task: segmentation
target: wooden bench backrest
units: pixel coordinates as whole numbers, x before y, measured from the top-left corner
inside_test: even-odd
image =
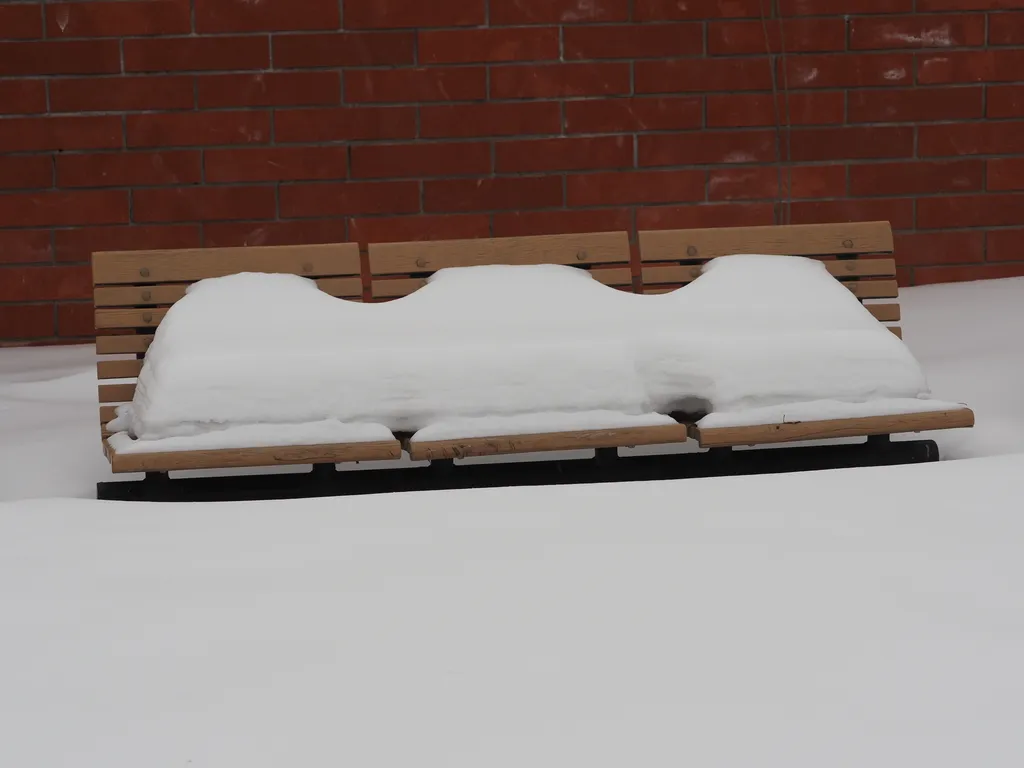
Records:
[[[737,254],[763,254],[805,256],[823,260],[831,273],[852,291],[878,320],[886,324],[899,336],[900,307],[896,302],[864,303],[868,300],[896,299],[898,295],[892,231],[888,222],[864,222],[860,223],[800,225],[680,230],[644,231],[639,233],[643,292],[656,293],[672,290],[697,278],[704,263],[718,256]]]
[[[99,385],[101,424],[105,425],[115,416],[116,404],[132,401],[135,389],[135,379],[141,370],[143,356],[153,338],[153,333],[171,305],[184,296],[187,286],[199,280],[242,272],[288,273],[316,279],[321,289],[334,296],[361,300],[362,288],[359,247],[354,243],[342,244],[112,252],[94,253],[92,261],[93,273],[98,379],[103,380],[128,380],[123,383]],[[137,359],[123,359],[133,353]]]
[[[590,269],[595,278],[610,286],[632,288],[628,232],[613,232],[463,240],[370,244],[368,248],[372,293],[374,299],[388,299],[406,296],[424,285],[428,276],[443,268],[497,264],[529,265],[542,264],[564,264]]]

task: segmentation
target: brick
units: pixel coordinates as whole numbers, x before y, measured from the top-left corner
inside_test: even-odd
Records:
[[[269,43],[268,38],[261,36],[246,36],[238,37],[221,36],[202,38],[130,39],[123,41],[125,72],[158,72],[268,69],[270,65]]]
[[[496,144],[496,172],[503,173],[538,172],[544,171],[626,168],[633,166],[633,140],[631,136],[561,138],[503,142]]]
[[[713,55],[726,55],[780,53],[784,48],[787,53],[837,51],[846,50],[846,25],[842,17],[815,19],[787,19],[782,24],[777,20],[770,20],[764,23],[760,20],[712,22],[708,24],[708,54]],[[766,46],[766,27],[768,32]]]
[[[1021,261],[1024,257],[1022,253],[1021,244],[1024,240],[1024,230],[1020,229],[1006,229],[986,232],[986,256],[989,261]],[[971,233],[979,235],[982,233]]]
[[[328,34],[275,35],[273,39],[273,58],[275,68],[334,67],[393,65],[414,64],[415,34],[402,32],[391,33],[385,32],[341,32]]]
[[[54,316],[54,309],[52,304],[26,304],[24,305],[0,305],[0,338],[7,340],[25,340],[49,337],[53,336],[55,331]]]
[[[109,74],[121,72],[119,44],[116,40],[84,40],[75,41],[0,42],[0,76],[64,75],[73,74]]]
[[[90,302],[62,302],[57,305],[57,334],[61,337],[73,338],[93,336],[95,332],[94,321],[94,305]]]
[[[54,191],[0,195],[0,227],[23,227],[66,226],[113,223],[126,223],[128,219],[128,193],[114,190],[60,192]]]
[[[770,90],[772,86],[771,71],[767,62],[762,58],[739,58],[735,59],[698,59],[678,61],[641,61],[634,64],[636,93],[656,93],[728,91]]]
[[[629,0],[594,0],[590,2],[581,2],[577,0],[490,0],[490,24],[496,25],[573,24],[597,22],[620,22],[629,20]]]
[[[429,240],[464,239],[488,237],[490,233],[490,220],[487,214],[454,214],[450,215],[422,215],[391,217],[355,218],[351,220],[351,240],[364,243],[399,242]]]
[[[347,149],[343,147],[287,147],[211,150],[205,152],[206,180],[210,182],[247,182],[334,179],[343,179],[347,176],[348,166]]]
[[[434,144],[430,143],[365,145],[352,147],[352,178],[403,178],[472,175],[488,174],[491,170],[491,151],[488,142]]]
[[[0,115],[9,114],[26,114],[41,113],[46,111],[46,88],[44,80],[9,80],[0,82]]]
[[[917,0],[917,7],[918,11],[947,11],[970,10],[995,10],[1016,9],[1020,7],[1020,0]]]
[[[978,231],[950,231],[946,232],[896,234],[894,253],[899,266],[913,266],[984,261],[985,255],[985,233]]]
[[[728,203],[726,204],[695,204],[679,206],[645,207],[636,209],[636,227],[638,231],[649,230],[683,228],[701,228],[751,226],[763,226],[775,224],[774,205],[767,203]]]
[[[554,134],[560,132],[561,115],[559,104],[554,102],[488,103],[479,104],[422,106],[420,110],[420,136],[430,138]]]
[[[56,157],[57,182],[60,187],[138,186],[199,183],[202,178],[202,164],[199,152],[121,152],[117,153],[64,155]]]
[[[98,1],[77,2],[50,4],[45,5],[47,36],[51,38],[110,37],[186,34],[191,33],[191,14],[188,0]]]
[[[846,14],[887,14],[906,13],[914,10],[914,0],[843,0],[841,9],[837,9],[835,0],[780,0],[780,13],[785,16],[810,16],[832,14],[839,12]]]
[[[282,72],[229,75],[212,75],[202,76],[197,79],[198,104],[200,109],[224,107],[301,106],[335,105],[340,103],[341,89],[341,77],[339,72]]]
[[[988,160],[986,173],[987,189],[995,191],[1024,190],[1024,157],[1013,157]]]
[[[419,183],[411,181],[393,182],[362,182],[299,184],[282,186],[280,192],[281,216],[287,218],[315,218],[321,216],[334,216],[360,214],[393,214],[418,212],[420,205]]]
[[[914,153],[914,129],[910,127],[886,126],[882,127],[847,127],[794,129],[787,145],[791,152],[791,159],[798,161],[818,161],[842,159],[863,159],[912,157]]]
[[[494,236],[498,237],[599,232],[632,230],[632,211],[627,208],[603,208],[594,210],[575,210],[563,209],[547,211],[516,211],[504,213],[494,214]]]
[[[150,249],[192,248],[201,246],[200,231],[198,225],[151,225],[147,226],[104,226],[56,230],[55,235],[55,255],[58,262],[89,262],[93,252]]]
[[[83,149],[120,148],[123,144],[120,118],[116,116],[93,116],[89,117],[64,116],[54,117],[11,118],[0,121],[0,146],[7,152],[52,150],[59,151]]]
[[[92,291],[91,269],[87,266],[28,266],[26,267],[8,267],[3,270],[3,280],[0,280],[0,302],[29,302],[66,299],[83,299],[89,297]]]
[[[567,179],[567,204],[571,206],[622,205],[635,204],[676,203],[684,201],[696,201],[705,199],[706,173],[700,170],[675,170],[671,171],[634,171],[571,175]]]
[[[1024,262],[1013,264],[983,264],[964,266],[948,266],[918,267],[914,269],[915,285],[923,285],[940,283],[998,279],[1004,278],[1024,276]]]
[[[14,5],[0,6],[0,40],[23,40],[38,39],[43,36],[43,25],[39,6],[35,4],[16,4]]]
[[[562,179],[556,176],[537,177],[514,177],[426,181],[424,185],[424,208],[426,212],[461,212],[549,208],[562,206]]]
[[[988,86],[987,91],[987,106],[986,117],[993,118],[1024,117],[1024,86],[1015,85],[1011,86]]]
[[[918,152],[921,157],[936,156],[957,156],[981,154],[1004,154],[1024,152],[1024,122],[992,122],[949,124],[922,126],[918,129]]]
[[[560,64],[529,66],[491,67],[490,96],[495,99],[537,98],[549,98],[627,94],[630,90],[630,74],[629,65],[625,63],[588,63],[584,64]]]
[[[762,11],[759,0],[687,0],[683,2],[676,0],[634,0],[634,20],[645,21],[692,20],[726,18],[758,18]]]
[[[140,189],[133,192],[133,219],[137,222],[191,222],[229,220],[263,219],[275,217],[276,211],[274,190],[269,187],[228,187],[214,186]]]
[[[469,101],[484,99],[487,89],[485,68],[434,68],[363,70],[351,70],[346,73],[345,84],[345,95],[348,102],[391,102]]]
[[[850,48],[854,50],[875,49],[970,47],[985,45],[985,19],[984,14],[928,16],[918,15],[903,17],[860,17],[850,20]]]
[[[791,223],[796,224],[827,223],[861,221],[889,221],[894,229],[911,229],[914,225],[914,201],[909,198],[886,199],[837,200],[829,201],[796,201],[791,204]]]
[[[1008,226],[1019,225],[1024,219],[1024,194],[982,194],[976,195],[922,198],[917,201],[917,224],[919,229],[966,228],[973,227]]]
[[[932,84],[1016,81],[1020,79],[1020,73],[1024,65],[1024,50],[998,50],[956,51],[933,55],[921,55],[918,61],[918,83],[923,85]]]
[[[373,107],[363,108],[308,109],[276,111],[274,118],[275,139],[279,142],[294,142],[299,143],[329,141],[376,140],[413,138],[416,134],[416,112],[414,108]]]
[[[845,166],[835,164],[800,166],[787,165],[784,167],[783,180],[783,191],[785,196],[786,188],[790,185],[792,189],[788,196],[794,199],[806,199],[836,197],[840,197],[845,194],[847,185],[847,170]]]
[[[430,27],[477,26],[485,23],[485,0],[448,0],[436,3],[426,3],[421,0],[344,0],[344,22],[347,29],[376,29]]]
[[[51,187],[53,182],[52,161],[49,156],[39,155],[0,155],[0,189],[35,189]]]
[[[588,60],[593,59],[627,59],[664,58],[702,55],[704,48],[704,34],[702,25],[689,23],[656,25],[644,24],[564,27],[564,59]]]
[[[1014,13],[1001,13],[989,15],[989,45],[1010,45],[1017,46],[1024,45],[1024,11]]]
[[[333,243],[348,241],[348,229],[345,219],[324,219],[316,220],[255,222],[221,222],[207,223],[203,225],[203,247],[262,246]]]
[[[787,166],[782,168],[771,166],[723,168],[712,169],[709,176],[708,189],[709,200],[719,201],[736,200],[769,200],[784,197],[798,199],[844,196],[846,189],[846,170],[844,166],[830,165],[826,166]],[[792,185],[792,193],[787,191]]]
[[[50,103],[52,112],[125,111],[192,109],[194,102],[194,91],[193,78],[182,76],[162,77],[122,76],[115,78],[90,78],[56,79],[50,82]]]
[[[266,143],[270,135],[270,119],[268,113],[231,111],[227,112],[204,112],[128,115],[126,119],[127,143],[129,147],[158,147],[232,145]]]
[[[6,264],[39,262],[50,261],[52,253],[51,240],[51,231],[45,230],[10,229],[12,230],[0,230],[0,265]]]
[[[771,93],[712,94],[707,96],[707,127],[757,127],[781,125],[807,125],[840,124],[844,121],[844,94],[840,92],[809,91],[777,95],[774,105]]]
[[[786,58],[784,68],[781,58],[779,64],[779,82],[793,89],[816,88],[842,88],[909,85],[913,84],[914,63],[912,54],[841,54],[800,56]]]
[[[703,107],[700,97],[648,97],[634,98],[569,101],[564,104],[566,131],[572,133],[623,133],[653,130],[680,130],[701,128]]]
[[[982,88],[916,88],[912,89],[852,91],[848,97],[848,119],[849,123],[870,122],[922,122],[980,118],[982,114],[984,95]]]
[[[257,32],[273,32],[307,30],[337,30],[341,23],[338,0],[260,0],[256,3],[249,0],[194,0],[196,33]]]
[[[418,32],[418,48],[420,62],[427,64],[443,64],[554,60],[559,58],[559,30],[554,27],[546,28],[427,30]]]
[[[706,131],[691,133],[641,135],[638,140],[638,158],[640,166],[664,166],[724,163],[746,163],[769,162],[777,159],[776,135],[774,131],[741,131],[723,132]]]
[[[966,192],[979,191],[983,188],[984,164],[980,159],[963,161],[913,162],[854,165],[850,167],[850,193],[857,196],[888,196],[904,194],[923,194],[939,192]]]

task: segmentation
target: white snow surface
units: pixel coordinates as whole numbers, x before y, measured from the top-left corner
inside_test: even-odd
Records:
[[[719,412],[709,414],[698,421],[698,426],[705,428],[748,426],[821,420],[900,415],[904,414],[963,409],[965,404],[923,398],[909,399],[882,399],[859,403],[826,400],[776,405],[733,412]]]
[[[671,412],[694,398],[707,400],[717,412],[827,399],[856,402],[927,395],[923,371],[903,343],[892,335],[815,259],[749,255],[715,259],[698,281],[670,294],[642,297],[605,287],[586,272],[565,266],[490,266],[440,270],[423,289],[395,302],[371,305],[340,300],[319,291],[313,281],[290,275],[245,274],[200,281],[169,312],[159,327],[140,376],[131,414],[130,434],[142,440],[189,436],[233,425],[324,421],[381,424],[394,431],[414,432],[438,423],[554,412],[609,411],[630,415]]]
[[[508,435],[519,435],[554,432],[661,426],[676,424],[675,420],[666,415],[652,413],[635,416],[609,411],[584,411],[573,413],[539,413],[508,416],[468,418],[433,423],[415,433],[412,437],[413,442]]]
[[[1016,768],[1024,762],[1024,610],[1024,396],[1024,279],[908,289],[902,295],[906,341],[928,371],[935,396],[971,404],[977,427],[934,434],[946,458],[941,464],[752,477],[592,486],[522,488],[235,504],[151,505],[87,502],[96,481],[112,479],[99,445],[93,347],[0,349],[0,588],[0,765],[39,768],[316,768],[337,765],[463,767],[693,765],[711,768],[906,768]]]

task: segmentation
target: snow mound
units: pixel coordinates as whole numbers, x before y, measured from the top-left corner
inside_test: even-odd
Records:
[[[823,400],[863,403],[880,399],[926,397],[924,373],[903,343],[886,329],[818,261],[793,257],[747,255],[714,259],[696,282],[660,297],[634,295],[606,287],[581,270],[563,266],[486,266],[440,270],[416,293],[386,304],[364,304],[336,299],[318,290],[313,281],[291,275],[241,274],[197,282],[167,314],[148,353],[129,417],[131,435],[144,440],[184,437],[241,425],[323,422],[382,425],[392,431],[415,432],[434,425],[535,414],[603,411],[632,416],[669,413],[700,401],[717,413]]]

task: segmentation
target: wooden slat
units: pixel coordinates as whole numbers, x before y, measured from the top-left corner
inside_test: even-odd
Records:
[[[826,439],[972,427],[974,423],[974,414],[969,408],[953,410],[916,413],[891,416],[866,417],[737,427],[727,427],[707,429],[696,428],[694,432],[702,447],[720,447],[754,445],[783,442]]]
[[[881,322],[898,322],[901,318],[900,304],[865,304],[865,308],[869,310],[874,317]]]
[[[407,446],[412,460],[434,460],[553,451],[577,450],[686,442],[688,429],[682,423],[663,426],[545,433],[537,434],[497,436],[435,441],[410,441]]]
[[[848,277],[891,277],[895,275],[895,259],[845,259],[843,260],[832,260],[824,262],[830,274],[840,279]],[[676,265],[644,267],[641,272],[644,285],[669,284],[686,284],[701,276],[702,264],[691,265]],[[856,285],[856,283],[843,283],[849,285]]]
[[[97,286],[94,291],[94,304],[98,307],[126,307],[151,305],[155,306],[172,304],[184,297],[188,284],[166,284],[115,286]],[[321,290],[333,296],[344,298],[360,297],[362,292],[362,282],[360,277],[345,277],[341,278],[321,278],[316,281]]]
[[[106,360],[97,362],[97,375],[100,380],[111,379],[134,378],[141,372],[143,361],[139,360]]]
[[[164,308],[153,308],[149,309],[95,309],[95,328],[100,329],[131,328],[147,328],[156,327],[162,320],[168,310]]]
[[[97,354],[121,354],[142,353],[146,351],[154,338],[152,334],[142,334],[134,335],[125,334],[121,335],[101,336],[96,337],[96,348]]]
[[[679,230],[643,231],[639,233],[641,261],[667,261],[687,259],[704,259],[733,254],[768,254],[814,256],[868,253],[891,253],[893,249],[892,231],[888,222],[846,223]]]
[[[903,336],[902,329],[897,326],[887,326],[890,331],[895,335],[902,340]]]
[[[394,298],[408,295],[428,284],[426,278],[386,278],[372,281],[372,294],[374,298]],[[594,279],[606,285],[615,287],[632,285],[632,275],[631,270],[624,268],[603,269],[588,270]]]
[[[243,272],[291,273],[309,277],[360,275],[359,246],[355,243],[336,244],[167,250],[95,253],[93,257],[93,280],[95,285],[185,282]]]
[[[111,421],[116,417],[117,405],[102,405],[100,408],[100,418],[101,424],[106,424]]]
[[[859,280],[842,283],[848,288],[860,299],[894,298],[898,297],[898,283],[894,280]]]
[[[152,453],[119,453],[108,446],[112,471],[116,473],[139,472],[158,472],[187,470],[237,468],[305,464],[334,463],[387,460],[401,458],[402,448],[397,440],[355,443],[234,449],[204,450]]]
[[[134,396],[136,386],[133,382],[132,384],[103,384],[99,385],[99,403],[117,403],[130,402]]]
[[[371,275],[427,273],[450,267],[496,264],[512,264],[519,265],[551,263],[585,265],[627,263],[631,260],[627,232],[596,233],[504,238],[372,244],[368,246]]]

